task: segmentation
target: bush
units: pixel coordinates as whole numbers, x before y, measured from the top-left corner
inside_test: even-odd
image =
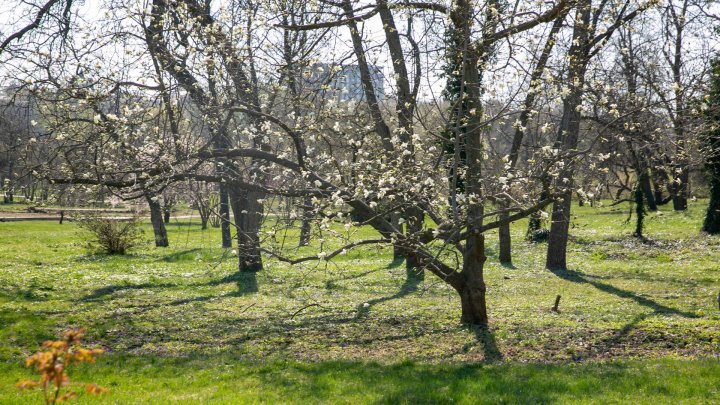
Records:
[[[546,242],[549,238],[550,232],[548,229],[544,229],[540,228],[542,229],[538,229],[531,232],[526,236],[527,240],[536,243]]]
[[[103,353],[103,349],[89,349],[82,346],[81,341],[84,335],[84,329],[71,329],[64,333],[61,340],[44,342],[42,346],[45,350],[28,357],[25,362],[26,367],[33,367],[40,376],[40,381],[30,380],[19,381],[16,385],[21,390],[41,388],[45,404],[54,404],[76,398],[78,393],[66,389],[66,392],[61,394],[63,388],[69,385],[68,368],[83,362],[94,363],[97,356]],[[99,395],[110,391],[106,388],[93,384],[86,384],[86,393],[93,395]]]
[[[126,219],[121,219],[105,218],[94,215],[87,215],[77,219],[78,225],[92,234],[96,243],[108,254],[124,254],[130,249],[136,246],[140,243],[140,239],[142,232],[140,228],[140,218],[136,216]]]

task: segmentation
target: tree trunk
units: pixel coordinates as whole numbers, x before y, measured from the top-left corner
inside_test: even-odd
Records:
[[[657,211],[657,206],[652,188],[650,178],[645,171],[644,175],[640,176],[640,186],[645,197],[646,203],[647,203],[647,207],[649,211]]]
[[[166,204],[163,208],[163,220],[164,224],[168,224],[170,223],[171,213],[171,208],[167,205]]]
[[[502,225],[498,228],[499,240],[499,259],[500,263],[507,265],[512,265],[511,243],[510,222]],[[500,221],[507,220],[508,214],[504,213],[499,216]]]
[[[670,178],[667,171],[663,166],[667,163],[659,158],[653,162],[651,169],[652,181],[654,190],[654,194],[656,205],[664,205],[670,202],[672,198],[672,193],[671,189]],[[668,190],[668,197],[664,196],[664,190]]]
[[[155,240],[155,247],[168,247],[169,243],[167,233],[163,219],[163,214],[161,204],[155,199],[148,195],[145,196],[150,209],[150,217],[153,229]]]
[[[710,128],[702,135],[702,146],[700,150],[702,151],[709,182],[709,190],[710,196],[707,211],[703,223],[702,230],[710,234],[716,234],[720,233],[720,125],[720,81],[720,58],[712,59],[709,86],[708,102],[709,108],[703,113],[707,123]],[[720,294],[718,297],[718,303],[720,306]]]
[[[675,133],[675,144],[676,150],[673,168],[673,208],[677,211],[687,210],[689,171],[689,157],[685,138],[686,120],[689,109],[685,101],[685,93],[683,79],[685,61],[683,60],[684,50],[684,33],[686,22],[688,1],[684,0],[678,14],[675,10],[675,4],[669,3],[667,7],[670,11],[670,19],[667,25],[669,29],[674,28],[674,33],[673,58],[667,58],[673,74],[674,96],[674,104],[671,113],[674,117],[673,126]]]
[[[644,196],[647,203],[647,208],[651,211],[657,211],[657,205],[655,200],[655,196],[653,192],[650,178],[645,161],[642,156],[635,152],[631,141],[628,139],[626,143],[632,159],[634,169],[636,173],[638,184]]]
[[[309,244],[311,236],[311,221],[313,216],[312,203],[310,198],[306,197],[303,201],[303,213],[300,231],[299,242],[299,246],[306,246]]]
[[[546,261],[546,268],[551,269],[567,269],[566,258],[567,246],[569,235],[569,230],[571,206],[571,193],[568,189],[564,194],[562,198],[554,203],[551,220],[551,226],[548,241],[548,247]]]
[[[261,271],[263,267],[260,249],[260,245],[259,234],[262,221],[263,207],[257,200],[265,196],[256,192],[241,190],[234,187],[229,187],[230,203],[232,206],[237,234],[238,245],[239,267],[239,272],[254,272]]]
[[[230,248],[232,245],[232,241],[230,229],[230,216],[229,199],[228,192],[226,186],[222,183],[220,183],[219,188],[219,205],[220,223],[222,242],[222,248]]]
[[[687,163],[683,161],[677,165],[676,170],[679,172],[674,180],[673,187],[674,191],[672,202],[673,200],[673,209],[676,211],[682,211],[687,209],[689,173],[689,169]]]
[[[515,169],[524,137],[526,128],[531,117],[531,112],[534,105],[537,93],[534,91],[528,91],[526,95],[521,113],[519,118],[520,124],[516,128],[509,155],[510,169],[512,173]],[[562,27],[565,17],[569,11],[569,9],[556,18],[551,29],[537,63],[533,69],[530,80],[531,90],[534,90],[534,86],[541,82],[541,78],[551,54],[553,48],[556,42],[555,38]],[[498,230],[499,240],[499,261],[503,264],[512,265],[512,245],[510,229],[510,223],[501,225]],[[540,213],[536,213],[531,216],[528,230],[528,235],[540,229],[541,224]],[[500,214],[500,220],[507,220],[508,214]],[[543,191],[541,198],[544,198],[547,192]]]
[[[466,102],[460,102],[454,118],[454,135],[460,147],[466,154],[465,189],[468,195],[475,195],[477,199],[468,205],[467,211],[466,228],[470,234],[463,250],[462,285],[456,288],[461,298],[461,322],[486,327],[488,323],[486,303],[486,288],[484,280],[485,245],[484,234],[479,230],[482,226],[484,214],[482,182],[483,178],[482,167],[484,156],[482,134],[482,73],[492,53],[492,43],[485,43],[479,47],[471,43],[473,2],[457,1],[450,15],[455,31],[452,36],[453,45],[458,52],[453,62],[459,66],[460,78],[459,97]],[[497,21],[491,13],[485,13],[486,33],[493,33],[497,27]]]
[[[706,158],[706,165],[708,169],[709,181],[709,188],[710,196],[707,210],[702,227],[702,231],[712,234],[720,234],[720,139],[712,139],[710,142],[709,152]]]
[[[656,204],[656,206],[661,204],[664,199],[663,192],[663,185],[657,178],[658,173],[652,172],[652,180],[654,200]]]
[[[404,233],[404,225],[399,223],[400,214],[397,212],[392,212],[390,215],[390,222],[394,228],[399,229],[400,233]],[[404,258],[403,249],[397,244],[393,244],[393,263],[401,260]]]
[[[468,239],[467,253],[465,255],[462,273],[465,281],[462,289],[458,291],[461,301],[461,322],[464,323],[486,327],[489,323],[486,304],[486,286],[484,280],[484,263],[486,258],[484,252],[484,237],[481,233]]]
[[[720,173],[714,173],[710,180],[710,198],[708,207],[703,224],[702,230],[710,234],[716,234],[720,233]]]
[[[406,58],[402,46],[400,34],[395,24],[393,14],[386,0],[377,0],[378,13],[381,20],[390,57],[393,68],[397,98],[395,109],[398,125],[402,130],[398,131],[397,135],[409,153],[408,155],[399,154],[404,164],[410,167],[414,166],[414,147],[412,142],[413,128],[413,113],[416,102],[415,96],[410,86],[408,70],[405,62]],[[395,147],[391,141],[392,135],[389,127],[383,117],[370,73],[370,66],[367,60],[366,50],[363,48],[361,32],[354,21],[353,6],[354,1],[344,0],[341,5],[349,19],[348,27],[350,31],[354,52],[357,58],[361,81],[366,101],[377,133],[382,140],[384,149],[389,152],[394,151]],[[392,220],[393,226],[403,228],[397,222],[398,215],[403,215],[408,222],[413,215],[421,223],[417,226],[422,227],[423,214],[418,216],[412,207],[393,216]],[[402,249],[398,246],[394,246],[394,262],[403,259]],[[415,262],[406,260],[406,266],[409,276],[418,266]],[[406,38],[413,43],[410,27]],[[416,75],[421,74],[417,70]]]
[[[571,91],[563,101],[563,115],[559,125],[556,146],[566,152],[570,152],[577,148],[580,126],[581,114],[578,108],[582,103],[586,70],[588,61],[589,44],[591,39],[590,23],[592,14],[591,0],[581,0],[577,7],[573,35],[573,41],[568,54],[569,62],[568,76],[571,83]],[[546,267],[550,269],[567,269],[566,256],[570,218],[574,168],[575,162],[571,159],[566,159],[565,164],[556,181],[558,189],[562,190],[563,196],[553,204],[552,220],[547,250]]]
[[[404,211],[408,218],[406,218],[406,235],[410,238],[414,238],[422,231],[424,218],[424,214],[422,210],[416,207],[410,207]],[[424,279],[424,271],[416,255],[406,255],[405,260],[406,268],[408,279],[419,280]]]

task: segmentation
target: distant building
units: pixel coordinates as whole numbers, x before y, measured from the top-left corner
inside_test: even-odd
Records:
[[[365,95],[362,83],[360,69],[358,65],[334,65],[322,63],[317,63],[308,68],[305,74],[305,80],[307,88],[312,91],[317,91],[329,97],[336,98],[341,101],[359,101],[364,99]],[[370,72],[371,78],[377,99],[381,101],[385,99],[384,86],[384,80],[382,69],[376,66],[370,65]]]

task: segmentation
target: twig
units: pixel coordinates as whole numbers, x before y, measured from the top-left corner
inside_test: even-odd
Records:
[[[561,297],[561,295],[557,295],[555,301],[553,308],[552,306],[552,311],[558,313],[559,313],[559,305]]]
[[[323,306],[317,303],[313,303],[305,306],[296,311],[290,318],[290,320],[293,320],[295,316],[296,316],[301,312],[306,309],[311,307],[316,306],[322,307]]]

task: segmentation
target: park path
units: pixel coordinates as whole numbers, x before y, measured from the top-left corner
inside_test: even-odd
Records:
[[[64,212],[64,221],[71,221],[72,219],[70,214],[75,213],[98,213],[104,218],[119,220],[128,220],[132,217],[128,215],[109,215],[112,214],[129,214],[133,211],[126,210],[108,209],[78,208],[53,208],[31,211],[4,211],[0,210],[0,222],[37,221],[60,221],[61,216]],[[197,218],[197,216],[184,214],[182,215],[173,215],[172,219],[184,219]],[[148,217],[148,213],[142,211],[139,215],[143,217]]]

